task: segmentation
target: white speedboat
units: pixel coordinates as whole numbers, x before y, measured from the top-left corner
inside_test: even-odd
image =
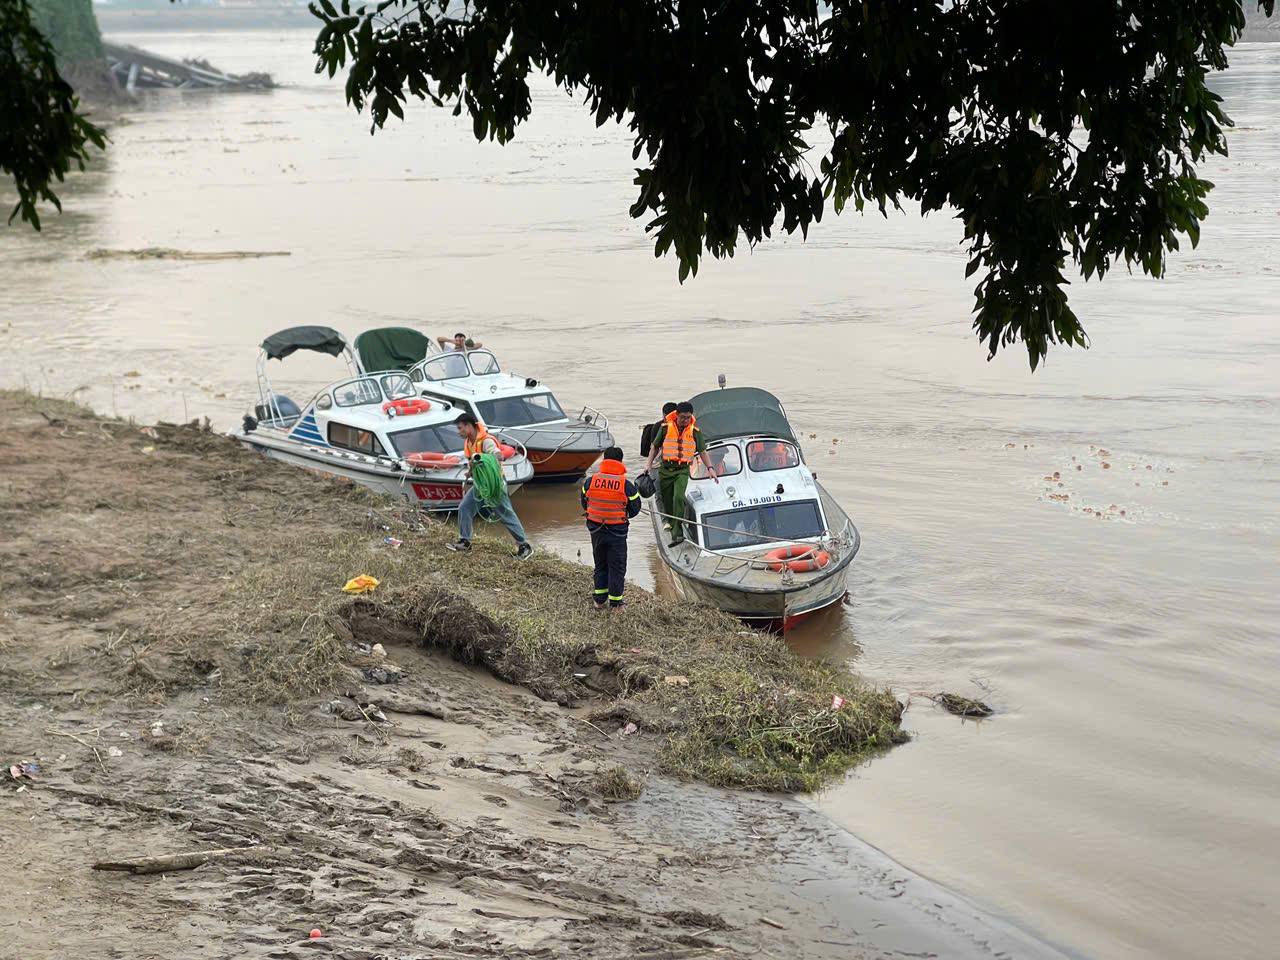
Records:
[[[672,546],[657,499],[651,501],[650,513],[659,552],[681,593],[755,624],[782,630],[846,597],[848,567],[860,547],[860,536],[852,521],[805,464],[798,441],[777,398],[763,390],[745,387],[716,390],[698,395],[692,401],[719,484],[698,460],[692,465],[685,503],[675,507],[685,521],[685,540]]]
[[[446,401],[423,399],[406,373],[398,371],[363,372],[341,333],[323,326],[301,326],[281,331],[263,340],[257,368],[259,398],[253,413],[232,436],[258,452],[299,466],[347,478],[382,493],[404,497],[429,510],[456,510],[465,490],[466,474],[462,454],[463,442],[453,423],[461,411]],[[268,361],[282,360],[301,349],[345,357],[351,376],[327,386],[301,406],[275,390],[268,379]],[[531,478],[533,470],[525,450],[495,429],[503,449],[503,472],[512,493]]]
[[[524,446],[534,470],[534,482],[569,482],[580,479],[608,446],[614,445],[607,417],[591,407],[584,407],[574,416],[567,414],[549,388],[538,380],[502,370],[495,355],[486,349],[441,352],[426,336],[410,328],[379,328],[362,333],[355,341],[355,353],[363,370],[396,368],[407,371],[421,396],[446,402],[475,416],[492,430]]]

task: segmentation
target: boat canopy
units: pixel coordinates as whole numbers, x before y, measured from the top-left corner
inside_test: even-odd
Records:
[[[361,369],[369,373],[390,370],[407,371],[426,357],[431,347],[431,340],[419,331],[406,327],[387,327],[368,330],[355,338],[354,346]]]
[[[280,331],[268,337],[262,342],[261,347],[267,358],[281,360],[300,349],[317,351],[337,357],[347,350],[347,343],[341,334],[331,328],[320,326],[297,326]]]
[[[796,443],[795,436],[778,399],[766,391],[751,387],[735,387],[705,392],[694,397],[692,401],[697,422],[707,442],[738,437],[757,435],[775,436]]]

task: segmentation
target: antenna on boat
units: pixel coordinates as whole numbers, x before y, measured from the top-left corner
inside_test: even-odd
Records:
[[[726,386],[726,375],[722,373],[718,375],[717,382],[720,389],[724,389]]]

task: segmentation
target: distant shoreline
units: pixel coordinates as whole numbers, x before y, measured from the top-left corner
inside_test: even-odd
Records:
[[[95,4],[93,9],[103,32],[154,31],[279,29],[310,27],[319,23],[305,7],[266,7],[244,8],[171,6],[167,8],[123,8]],[[1280,40],[1280,15],[1269,20],[1261,19],[1251,22],[1245,30],[1240,42],[1275,42]]]
[[[255,8],[183,8],[177,6],[167,9],[118,8],[95,5],[94,10],[102,32],[217,30],[277,29],[296,29],[320,25],[305,7]]]

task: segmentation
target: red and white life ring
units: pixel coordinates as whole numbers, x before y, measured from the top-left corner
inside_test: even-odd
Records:
[[[770,551],[764,555],[772,571],[779,572],[785,570],[796,573],[817,571],[830,564],[831,558],[829,553],[813,545],[791,544]]]
[[[413,466],[425,469],[450,469],[459,466],[462,462],[461,458],[455,455],[429,451],[410,453],[405,456],[405,460]]]
[[[382,411],[389,417],[425,413],[431,409],[430,402],[422,398],[401,398],[385,402],[382,406]]]

